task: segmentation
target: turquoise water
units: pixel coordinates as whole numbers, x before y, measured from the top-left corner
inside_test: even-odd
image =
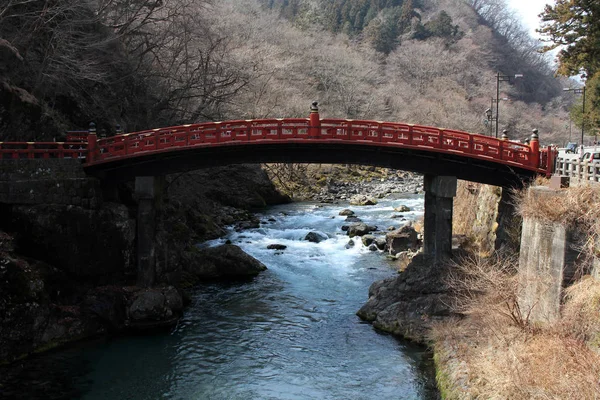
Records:
[[[176,328],[165,334],[114,339],[58,352],[39,358],[33,371],[21,373],[43,382],[45,372],[54,383],[56,396],[40,398],[131,399],[437,399],[428,354],[422,349],[379,333],[354,314],[367,299],[370,283],[395,274],[381,253],[368,251],[357,239],[355,247],[345,249],[348,238],[341,230],[345,218],[337,215],[344,206],[299,203],[274,207],[261,214],[261,228],[242,232],[231,231],[228,236],[205,245],[216,245],[228,239],[267,265],[269,269],[249,282],[201,285],[192,292],[192,303]],[[420,196],[406,196],[395,200],[383,200],[379,205],[353,208],[365,222],[385,228],[400,225],[399,219],[392,219],[393,207],[404,203],[416,211],[404,214],[408,220],[422,215],[423,201]],[[302,240],[309,231],[319,231],[327,239],[317,244]],[[30,390],[30,399],[41,393],[33,385],[18,377],[14,381]],[[267,250],[267,245],[274,242],[288,246],[284,251]]]

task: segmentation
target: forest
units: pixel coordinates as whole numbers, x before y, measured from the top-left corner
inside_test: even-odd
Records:
[[[274,117],[306,117],[311,101],[319,100],[323,117],[358,118],[418,123],[494,135],[484,112],[495,100],[496,74],[525,77],[500,84],[499,131],[508,130],[510,138],[523,139],[538,127],[543,143],[568,141],[569,137],[568,108],[580,99],[561,88],[574,84],[556,76],[550,56],[539,52],[542,44],[530,37],[503,0],[222,0],[183,0],[161,1],[135,0],[48,0],[44,1],[10,0],[0,5],[0,140],[59,139],[65,130],[84,129],[94,120],[101,134],[113,134],[118,124],[128,131],[202,121]]]

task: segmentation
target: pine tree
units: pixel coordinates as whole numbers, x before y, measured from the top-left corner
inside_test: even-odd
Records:
[[[552,43],[542,49],[548,51],[564,45],[558,56],[559,64],[558,73],[567,76],[578,74],[588,78],[586,85],[587,100],[586,105],[586,115],[576,119],[585,121],[586,127],[600,127],[600,0],[558,0],[554,6],[547,5],[541,15],[543,22],[542,27],[537,31],[546,37],[544,41]]]

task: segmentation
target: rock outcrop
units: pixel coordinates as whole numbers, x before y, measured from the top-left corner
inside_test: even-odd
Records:
[[[434,322],[448,317],[451,313],[449,305],[451,302],[450,289],[444,280],[450,267],[443,265],[434,265],[433,261],[418,253],[407,268],[397,276],[373,283],[369,290],[369,299],[356,314],[362,319],[371,322],[377,329],[407,338],[418,342],[425,343],[429,329]]]
[[[173,287],[163,287],[147,289],[129,286],[103,286],[90,289],[83,285],[78,285],[68,273],[41,261],[23,258],[14,254],[13,240],[9,235],[0,234],[0,333],[0,363],[9,362],[29,354],[53,348],[72,341],[96,336],[108,332],[123,332],[138,328],[148,329],[161,328],[175,324],[183,309],[183,299],[178,290]]]
[[[219,246],[205,249],[197,251],[197,256],[190,265],[186,266],[185,270],[186,282],[188,285],[197,281],[243,279],[252,277],[267,269],[265,265],[246,253],[236,245],[227,244]]]
[[[402,228],[386,233],[386,247],[390,255],[395,255],[400,252],[410,250],[416,250],[419,244],[418,239],[418,234],[415,229],[411,226],[403,226]]]

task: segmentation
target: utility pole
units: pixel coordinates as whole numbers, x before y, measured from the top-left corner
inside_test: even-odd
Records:
[[[582,118],[581,137],[581,141],[580,145],[583,146],[584,142],[584,137],[585,123],[586,119],[585,118],[585,108],[586,90],[586,86],[583,86],[583,88],[563,88],[563,91],[569,92],[573,92],[575,94],[582,94]]]
[[[496,122],[495,126],[496,134],[496,138],[498,137],[499,115],[499,86],[500,82],[510,82],[512,76],[508,75],[501,75],[498,71],[497,75],[496,84]],[[523,74],[515,74],[513,79],[522,78],[523,78]]]

